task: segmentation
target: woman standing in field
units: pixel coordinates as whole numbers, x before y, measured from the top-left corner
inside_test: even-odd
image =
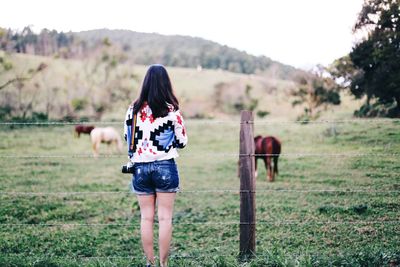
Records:
[[[132,189],[136,193],[140,208],[141,216],[141,236],[142,244],[147,260],[147,266],[155,265],[153,246],[153,228],[156,203],[158,207],[157,212],[159,224],[159,254],[161,266],[167,266],[170,242],[172,237],[172,225],[173,209],[176,193],[179,189],[179,174],[174,158],[178,157],[177,149],[185,147],[187,143],[187,137],[183,119],[179,109],[179,103],[173,91],[169,76],[165,68],[161,65],[156,64],[149,67],[143,82],[139,98],[131,104],[127,111],[124,126],[125,139],[128,143],[130,162],[134,164],[133,170]]]

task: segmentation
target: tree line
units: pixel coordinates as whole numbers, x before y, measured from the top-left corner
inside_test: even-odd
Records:
[[[109,30],[105,29],[77,32],[58,32],[54,30],[43,29],[36,35],[28,25],[22,31],[0,28],[0,49],[5,51],[46,56],[56,56],[66,58],[80,58],[88,56],[92,50],[102,45],[104,39],[109,39],[114,45],[118,45],[134,63],[148,65],[157,62],[169,66],[194,68],[221,69],[233,72],[250,74],[262,72],[272,68],[283,79],[289,78],[296,69],[290,66],[282,64],[264,56],[254,56],[230,47],[200,38],[196,38],[185,36],[169,36],[153,33],[142,33],[125,30]]]
[[[362,36],[352,49],[350,53],[336,60],[327,67],[317,66],[313,71],[306,73],[273,61],[265,57],[255,57],[234,49],[199,38],[140,33],[123,30],[97,30],[75,33],[65,33],[43,29],[39,34],[34,34],[28,26],[20,32],[0,28],[0,49],[9,52],[28,53],[46,56],[54,56],[67,58],[76,57],[80,58],[87,57],[96,58],[93,70],[87,72],[88,92],[99,85],[92,79],[99,66],[103,66],[102,74],[106,74],[106,83],[118,64],[130,60],[138,64],[150,64],[158,62],[169,66],[219,68],[236,72],[251,73],[278,67],[278,75],[274,78],[284,78],[297,81],[297,89],[292,91],[293,106],[302,105],[305,111],[298,118],[304,120],[316,119],[329,105],[340,105],[340,92],[348,91],[357,98],[364,98],[365,102],[354,114],[358,116],[379,116],[400,117],[400,4],[398,0],[365,0],[353,29],[354,33]],[[92,99],[89,104],[84,99],[79,97],[73,100],[73,108],[76,113],[89,106],[100,116],[108,106],[99,99]],[[250,89],[242,99],[233,99],[232,105],[226,108],[234,110],[238,108],[256,105],[250,95]],[[23,85],[23,80],[38,72],[39,67],[26,75],[9,80],[18,87]],[[0,74],[9,72],[11,65],[3,55],[0,59]],[[228,87],[236,87],[228,85],[215,86],[217,96]],[[122,85],[121,93],[126,91]],[[110,99],[111,95],[102,99]]]
[[[293,105],[301,104],[305,106],[304,112],[300,117],[304,119],[315,119],[323,109],[330,105],[340,105],[340,91],[348,91],[356,98],[360,99],[364,98],[365,102],[360,108],[354,112],[354,116],[365,117],[383,116],[388,117],[400,117],[400,2],[396,0],[365,0],[353,29],[354,34],[362,36],[352,49],[350,53],[336,60],[327,67],[319,66],[311,73],[315,75],[303,75],[298,78],[299,88],[291,93],[295,98]]]

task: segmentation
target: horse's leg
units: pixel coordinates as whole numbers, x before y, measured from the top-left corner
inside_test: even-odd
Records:
[[[271,170],[270,168],[271,172],[271,176],[270,174],[271,181],[274,181],[275,173],[275,157],[273,156],[270,161],[271,161]]]
[[[268,157],[268,161],[269,175],[269,181],[272,182],[274,181],[274,175],[272,165],[272,157]]]
[[[98,149],[99,143],[100,142],[96,141],[92,143],[93,153],[95,158],[99,157],[98,156]]]
[[[112,146],[113,141],[109,142],[107,142],[107,154],[112,154],[113,151],[111,150],[113,149]]]
[[[274,166],[273,167],[273,181],[274,179],[275,174],[276,174],[280,173],[278,171],[278,161],[279,157],[278,156],[274,156],[273,159]]]
[[[255,157],[255,177],[259,176],[258,175],[257,168],[257,157]]]
[[[271,158],[270,156],[266,156],[264,159],[267,175],[267,181],[268,179],[271,183],[273,181],[272,174],[271,162]]]

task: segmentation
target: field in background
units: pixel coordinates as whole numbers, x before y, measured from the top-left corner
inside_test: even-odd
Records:
[[[100,71],[89,77],[87,73],[93,71],[94,59],[86,60],[63,59],[19,54],[12,54],[10,59],[15,68],[7,75],[3,75],[2,79],[11,78],[14,73],[21,74],[35,68],[43,61],[49,66],[42,72],[36,75],[22,90],[23,100],[28,101],[34,98],[33,105],[35,111],[46,112],[46,103],[50,101],[50,105],[54,106],[54,110],[68,102],[70,106],[74,99],[87,99],[99,97],[108,89],[100,86],[108,86],[119,95],[127,95],[112,102],[111,109],[104,113],[102,120],[120,120],[121,114],[125,114],[126,106],[137,97],[147,66],[135,65],[129,62],[118,65],[116,73],[124,78],[118,79],[122,88],[109,86],[102,82],[104,74]],[[258,110],[269,111],[271,117],[277,117],[296,118],[302,110],[300,107],[292,108],[291,104],[292,100],[289,96],[289,91],[296,87],[292,80],[284,80],[267,76],[241,74],[220,70],[210,70],[204,69],[200,71],[188,68],[168,67],[169,72],[173,85],[186,117],[225,117],[233,114],[226,114],[216,107],[215,86],[221,83],[226,83],[234,86],[223,100],[223,105],[233,105],[233,101],[237,98],[244,95],[246,85],[250,85],[253,89],[251,93],[252,97],[259,99]],[[0,91],[0,96],[5,97],[7,93],[15,92],[17,90],[11,86]],[[50,119],[56,119],[60,112],[53,111],[49,115]],[[86,116],[85,112],[76,112],[81,116]],[[127,78],[134,75],[135,79]],[[64,113],[68,111],[64,107]],[[225,98],[230,96],[230,100]]]
[[[256,258],[246,263],[237,262],[239,243],[239,193],[218,190],[239,190],[237,170],[239,132],[239,119],[226,119],[222,122],[202,120],[186,120],[190,143],[178,159],[182,192],[177,195],[170,266],[368,266],[397,265],[400,261],[400,207],[399,203],[400,175],[399,155],[400,147],[400,122],[388,120],[347,122],[334,124],[320,123],[304,125],[289,123],[270,123],[258,121],[255,125],[255,134],[276,135],[282,140],[283,148],[279,166],[280,174],[274,183],[267,182],[264,167],[257,178],[257,207]],[[91,155],[89,136],[73,139],[73,126],[32,127],[14,128],[2,125],[0,132],[0,224],[0,266],[142,266],[144,262],[140,246],[138,206],[134,196],[128,193],[129,176],[120,173],[120,166],[127,160],[123,154],[97,159],[87,157],[70,157],[74,155]],[[23,192],[44,193],[37,195],[9,194],[5,192]],[[103,153],[114,153],[103,146],[99,149]],[[344,110],[337,118],[349,118]],[[62,194],[56,192],[82,192],[75,194]],[[48,157],[22,157],[31,155]],[[110,194],[89,192],[115,192]]]

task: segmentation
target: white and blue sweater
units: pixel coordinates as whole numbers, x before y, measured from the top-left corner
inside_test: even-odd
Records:
[[[133,156],[129,158],[131,162],[148,162],[164,160],[178,157],[177,148],[182,148],[186,146],[188,140],[182,116],[179,110],[175,111],[171,105],[170,110],[167,116],[154,119],[149,105],[145,104],[137,114],[134,141],[135,146]],[[131,138],[132,112],[133,106],[130,106],[126,113],[124,127],[124,136],[129,148]]]

